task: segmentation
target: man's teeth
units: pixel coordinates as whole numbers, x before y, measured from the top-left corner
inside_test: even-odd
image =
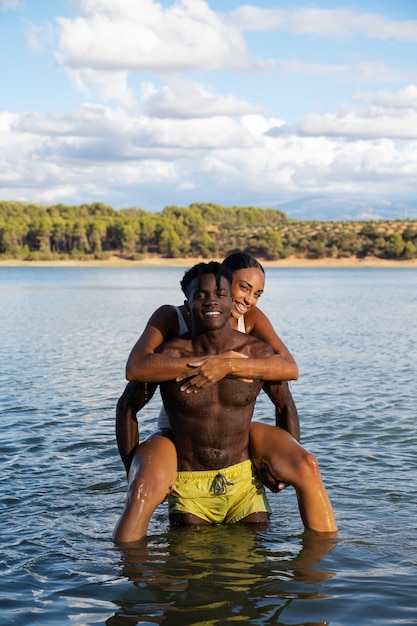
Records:
[[[218,315],[221,313],[217,311],[210,311],[205,313],[206,316],[213,316]]]

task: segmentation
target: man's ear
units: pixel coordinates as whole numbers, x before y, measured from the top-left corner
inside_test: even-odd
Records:
[[[185,300],[184,303],[184,305],[186,309],[188,315],[191,315],[190,308],[190,306],[188,300]]]

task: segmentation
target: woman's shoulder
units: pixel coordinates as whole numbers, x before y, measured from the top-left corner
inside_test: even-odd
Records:
[[[257,307],[252,307],[254,308],[248,310],[244,315],[245,326],[247,334],[250,334],[256,326],[263,323],[268,320],[267,316],[262,312],[262,310]]]
[[[174,336],[178,334],[179,320],[178,314],[177,312],[179,307],[168,304],[164,304],[157,308],[153,313],[149,319],[147,326],[155,327],[159,329],[163,332],[165,339],[169,336]]]
[[[177,306],[168,304],[165,304],[156,309],[149,320],[148,325],[160,329],[164,336],[165,340],[186,332],[189,330],[188,319],[184,305]]]
[[[164,304],[157,308],[152,314],[151,319],[155,317],[160,318],[174,319],[177,318],[177,311],[181,308],[174,305],[168,304]]]

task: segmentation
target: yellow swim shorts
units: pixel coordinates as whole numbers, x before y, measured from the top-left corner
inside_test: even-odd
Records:
[[[173,489],[168,499],[168,506],[169,514],[178,513],[191,513],[202,519],[214,524],[227,523],[236,523],[251,513],[260,512],[272,512],[263,486],[258,478],[251,459],[219,470],[178,472]]]

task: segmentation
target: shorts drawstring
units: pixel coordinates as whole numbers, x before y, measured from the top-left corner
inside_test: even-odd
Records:
[[[224,475],[219,472],[214,478],[212,487],[215,495],[217,496],[226,494],[227,492],[227,486],[231,485],[235,485],[234,484],[233,482],[229,482]]]

